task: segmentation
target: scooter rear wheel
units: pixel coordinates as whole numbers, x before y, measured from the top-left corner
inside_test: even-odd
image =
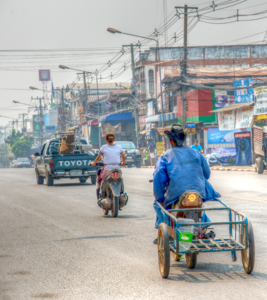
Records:
[[[112,208],[111,210],[112,214],[113,217],[117,217],[118,216],[119,206],[119,197],[117,197],[113,195],[113,199]]]

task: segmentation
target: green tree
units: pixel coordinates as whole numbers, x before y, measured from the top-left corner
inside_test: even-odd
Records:
[[[13,153],[15,157],[30,157],[31,153],[31,148],[33,144],[34,140],[35,139],[31,136],[25,136],[23,137],[15,140],[11,148],[12,152]]]
[[[9,145],[5,144],[0,144],[0,165],[4,167],[9,167],[9,156],[12,155],[10,150],[11,150]]]
[[[5,143],[10,144],[11,148],[13,146],[15,142],[19,140],[23,135],[23,133],[20,133],[18,130],[16,133],[15,129],[13,129],[11,135],[10,135],[5,139]]]

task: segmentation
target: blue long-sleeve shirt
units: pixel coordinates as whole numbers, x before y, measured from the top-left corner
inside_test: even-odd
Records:
[[[164,206],[166,207],[174,202],[186,191],[194,190],[199,192],[205,200],[206,194],[205,188],[206,186],[206,181],[210,176],[210,169],[204,157],[198,152],[186,146],[179,147],[175,146],[163,154],[157,162],[153,177],[153,187],[155,199],[160,202],[165,201]],[[166,194],[164,199],[165,187],[167,188]]]

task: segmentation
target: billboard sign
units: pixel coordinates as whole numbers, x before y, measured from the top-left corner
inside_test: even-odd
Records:
[[[219,112],[218,114],[219,128],[221,130],[234,130],[235,128],[235,111],[227,111],[223,112]]]
[[[235,128],[238,129],[242,128],[246,128],[250,127],[253,119],[253,115],[254,109],[253,107],[249,107],[245,108],[236,110],[236,121]]]
[[[157,157],[158,160],[162,154],[163,154],[165,150],[164,147],[164,143],[162,142],[156,142]]]
[[[267,113],[267,86],[260,86],[262,87],[258,87],[254,88],[255,105],[254,110],[254,115],[263,114]]]
[[[50,70],[39,70],[39,81],[50,81]]]
[[[236,148],[207,148],[206,151],[206,159],[209,165],[209,166],[218,165],[224,166],[231,165],[235,165],[236,163]]]
[[[222,131],[218,129],[220,128],[208,128],[208,144],[220,144],[235,143],[235,140],[234,133],[238,132],[242,132],[241,131],[240,129],[232,130],[228,130]],[[250,128],[247,129],[250,131]]]
[[[252,163],[251,143],[251,137],[250,132],[243,132],[241,133],[235,133],[235,141],[237,157],[236,158],[236,165],[251,165]]]
[[[139,118],[140,130],[144,129],[146,124],[145,122],[146,116],[139,116]]]
[[[250,89],[243,89],[235,90],[235,103],[239,103],[252,102],[254,101],[254,89],[252,88],[248,88]],[[245,79],[233,81],[233,86],[236,87],[244,87],[251,86],[253,83],[253,79],[251,78],[247,78],[249,79]]]
[[[35,137],[39,137],[40,133],[40,126],[41,126],[40,122],[39,115],[33,115],[33,136]]]

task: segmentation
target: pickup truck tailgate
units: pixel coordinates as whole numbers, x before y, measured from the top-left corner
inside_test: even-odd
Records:
[[[66,170],[81,169],[88,169],[95,168],[91,166],[90,163],[94,161],[95,157],[88,155],[81,154],[83,155],[63,155],[55,156],[53,157],[54,161],[54,169],[57,170],[62,169]]]

